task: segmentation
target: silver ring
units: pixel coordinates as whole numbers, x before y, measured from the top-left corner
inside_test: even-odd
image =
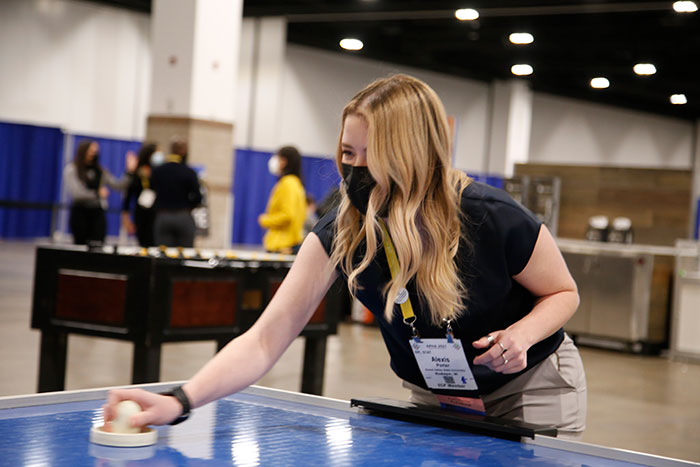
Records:
[[[487,337],[487,341],[489,345],[492,345],[494,341],[494,337],[490,334],[485,337]]]
[[[502,350],[502,354],[506,353],[507,351],[507,350],[499,341],[498,344],[501,348]]]
[[[504,361],[504,365],[507,365],[508,361],[509,361],[504,355],[503,353],[502,355],[501,355]]]

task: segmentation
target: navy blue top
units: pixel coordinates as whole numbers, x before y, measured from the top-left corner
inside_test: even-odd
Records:
[[[175,210],[192,209],[198,206],[202,200],[199,184],[196,172],[183,163],[173,162],[167,162],[155,168],[152,172],[151,182],[153,189],[156,193],[155,209],[162,209]]]
[[[528,367],[521,372],[509,375],[494,372],[482,365],[473,366],[473,359],[486,350],[472,347],[472,342],[496,330],[503,330],[528,314],[534,305],[535,296],[511,278],[523,270],[532,254],[542,223],[530,212],[501,190],[473,181],[463,192],[460,206],[464,215],[463,229],[469,241],[461,239],[456,259],[461,278],[467,286],[468,294],[463,315],[453,323],[454,336],[462,340],[465,352],[481,394],[488,394],[545,359],[558,348],[563,339],[563,328],[528,349]],[[396,305],[393,322],[386,322],[383,311],[385,300],[381,291],[391,277],[383,249],[379,248],[373,262],[358,278],[360,287],[356,296],[375,316],[391,358],[391,367],[400,378],[427,389],[426,385],[409,344],[412,329],[401,320],[400,306]],[[414,279],[407,285],[416,318],[416,326],[422,338],[445,338],[445,329],[430,324],[430,317],[417,295]],[[337,210],[333,210],[319,221],[313,231],[320,239],[327,253],[331,251]],[[357,265],[365,250],[361,245],[354,260]],[[444,391],[450,394],[459,394],[459,391]]]

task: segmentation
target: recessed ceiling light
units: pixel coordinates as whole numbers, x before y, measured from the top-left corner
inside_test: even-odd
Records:
[[[460,20],[463,21],[471,20],[475,20],[479,18],[479,14],[477,10],[466,8],[464,9],[459,9],[455,11],[455,17]]]
[[[511,71],[514,75],[521,76],[526,76],[532,74],[534,70],[532,66],[528,64],[516,64],[511,67]]]
[[[687,99],[685,95],[683,94],[674,94],[670,96],[670,102],[673,104],[678,105],[682,105],[687,103]]]
[[[521,45],[527,44],[531,44],[534,40],[533,34],[521,32],[519,33],[514,33],[510,34],[509,39],[511,43]]]
[[[596,89],[603,89],[608,88],[610,84],[608,79],[604,77],[596,77],[590,80],[590,86]]]
[[[688,13],[697,12],[698,8],[694,1],[677,1],[673,3],[673,8],[676,12],[681,13]]]
[[[657,70],[653,64],[649,63],[638,63],[633,67],[635,74],[646,76],[655,74]]]
[[[352,38],[343,38],[339,43],[340,47],[347,50],[354,51],[361,50],[363,47],[363,42],[360,40]]]

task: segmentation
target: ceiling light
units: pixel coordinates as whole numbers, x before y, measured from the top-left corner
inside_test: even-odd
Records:
[[[610,84],[608,79],[603,77],[596,77],[590,80],[590,86],[596,89],[603,89],[608,88]]]
[[[511,71],[514,75],[521,76],[526,76],[532,74],[534,70],[532,66],[528,64],[516,64],[511,67]]]
[[[637,63],[633,68],[635,73],[639,75],[651,75],[655,74],[657,70],[656,69],[654,65],[649,63]]]
[[[361,50],[363,47],[363,42],[357,39],[351,38],[343,38],[339,43],[340,47],[344,49],[354,51]]]
[[[468,8],[464,9],[459,9],[455,11],[455,17],[462,21],[471,20],[475,20],[479,18],[479,12],[473,9]]]
[[[670,102],[673,104],[678,105],[682,105],[687,103],[687,99],[685,95],[683,94],[674,94],[670,96]]]
[[[508,37],[511,43],[520,45],[533,43],[534,39],[533,35],[529,33],[513,33]]]
[[[676,12],[681,13],[689,13],[696,12],[698,9],[696,4],[692,1],[677,1],[673,3],[673,8]]]

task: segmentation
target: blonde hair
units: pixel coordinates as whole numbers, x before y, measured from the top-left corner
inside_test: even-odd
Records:
[[[376,215],[385,204],[388,208],[387,227],[396,250],[401,271],[382,289],[386,302],[384,313],[388,322],[393,319],[394,302],[399,291],[415,276],[420,300],[430,311],[431,324],[439,325],[444,318],[455,318],[463,312],[467,291],[459,276],[455,261],[460,239],[464,234],[461,230],[460,200],[462,191],[470,181],[466,175],[450,167],[450,134],[444,108],[437,94],[423,82],[406,75],[397,75],[375,81],[357,94],[344,109],[342,117],[343,124],[349,115],[359,116],[368,123],[367,154],[368,169],[376,184],[370,195],[365,221],[349,201],[345,186],[341,184],[341,200],[337,216],[331,260],[333,267],[339,267],[347,275],[349,288],[353,296],[358,290],[358,275],[367,268],[375,257],[382,234]],[[353,257],[364,241],[366,245],[366,254],[359,264],[353,268]],[[342,157],[342,130],[335,159],[340,171]]]

